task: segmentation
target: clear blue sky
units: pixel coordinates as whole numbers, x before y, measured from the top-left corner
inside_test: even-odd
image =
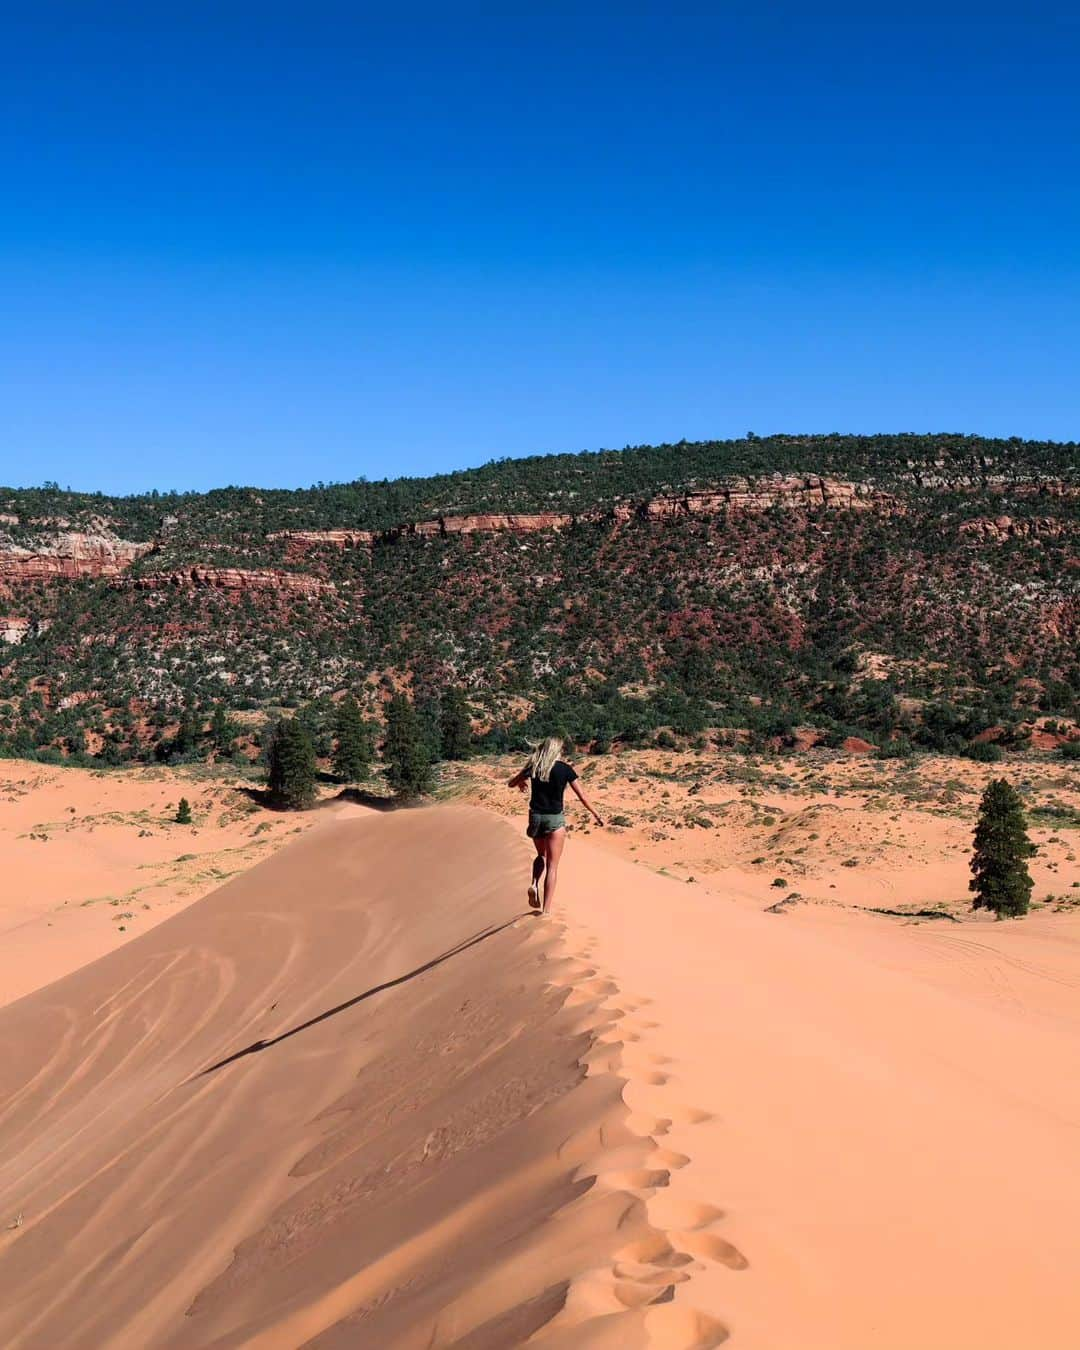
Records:
[[[356,4],[107,4],[7,6],[0,40],[0,481],[129,491],[249,483],[276,485],[437,471],[508,455],[770,431],[944,430],[1080,439],[1080,19],[1075,6],[886,6],[703,5],[670,18],[660,4],[391,7]]]

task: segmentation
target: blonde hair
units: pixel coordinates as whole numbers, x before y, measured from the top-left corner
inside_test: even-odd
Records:
[[[549,737],[537,745],[532,746],[532,752],[528,761],[528,769],[531,777],[543,782],[548,780],[553,767],[565,750],[565,743],[561,737]]]

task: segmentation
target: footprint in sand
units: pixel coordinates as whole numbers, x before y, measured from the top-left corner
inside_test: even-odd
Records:
[[[696,1201],[675,1195],[665,1195],[652,1198],[649,1205],[649,1218],[651,1223],[668,1232],[679,1230],[687,1232],[701,1230],[725,1218],[725,1211],[707,1202]]]
[[[720,1321],[695,1309],[674,1304],[650,1309],[645,1316],[645,1328],[650,1344],[677,1346],[682,1350],[714,1350],[728,1340],[730,1333]]]
[[[672,1123],[670,1119],[633,1111],[625,1122],[631,1132],[643,1138],[651,1137],[660,1137],[668,1133]]]
[[[723,1265],[729,1269],[739,1271],[747,1269],[749,1265],[747,1258],[731,1243],[715,1234],[696,1232],[676,1232],[672,1235],[682,1248],[693,1255]]]
[[[629,1280],[640,1284],[656,1286],[672,1285],[687,1282],[691,1277],[687,1271],[670,1264],[666,1267],[647,1266],[632,1262],[616,1262],[613,1267],[613,1273],[618,1280]]]
[[[701,1259],[720,1264],[735,1271],[748,1269],[749,1261],[733,1243],[713,1232],[706,1231],[725,1218],[724,1211],[709,1203],[690,1201],[675,1195],[659,1194],[651,1197],[648,1203],[648,1214],[650,1222],[665,1230],[673,1244],[683,1251]]]
[[[610,1189],[632,1191],[654,1190],[668,1186],[670,1179],[670,1172],[666,1169],[638,1168],[600,1173],[597,1179]]]
[[[710,1112],[691,1106],[680,1104],[665,1105],[665,1109],[669,1112],[672,1123],[683,1125],[699,1125],[713,1120],[714,1116]]]
[[[669,1170],[678,1170],[688,1165],[691,1160],[687,1155],[670,1149],[660,1148],[651,1154],[647,1160],[649,1165],[655,1167],[663,1167]]]
[[[612,980],[603,977],[586,979],[576,983],[576,987],[585,993],[597,998],[606,998],[619,992],[618,987]]]
[[[689,1264],[692,1259],[685,1253],[675,1250],[667,1236],[659,1231],[625,1245],[616,1252],[614,1259],[618,1264],[667,1269],[672,1269]]]

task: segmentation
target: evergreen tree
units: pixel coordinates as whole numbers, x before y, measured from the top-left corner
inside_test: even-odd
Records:
[[[433,764],[442,757],[441,715],[441,705],[437,696],[430,695],[421,699],[417,698],[413,703],[420,739],[429,764]]]
[[[336,713],[333,764],[335,774],[343,783],[357,783],[366,778],[370,768],[372,749],[369,731],[355,699],[351,694],[347,694],[338,705]]]
[[[442,758],[448,760],[464,760],[471,752],[472,736],[468,708],[463,692],[455,686],[444,692],[440,713],[440,744]]]
[[[309,734],[296,718],[283,718],[276,727],[270,744],[268,783],[271,799],[277,805],[293,809],[298,809],[310,805],[314,798],[316,760]]]
[[[173,744],[173,756],[188,755],[195,751],[201,732],[201,722],[194,701],[189,701],[181,715],[177,732]]]
[[[974,852],[970,865],[973,876],[969,886],[975,894],[973,908],[990,908],[997,916],[1015,917],[1027,913],[1033,883],[1025,861],[1037,851],[1028,838],[1021,797],[1004,778],[989,783],[982,797],[979,816],[974,836]]]
[[[409,797],[422,793],[429,787],[431,779],[431,755],[424,737],[424,729],[413,705],[402,695],[395,695],[390,701],[387,712],[387,728],[383,751],[388,781],[398,796]]]
[[[215,751],[220,755],[226,756],[231,754],[233,743],[238,733],[236,726],[228,715],[224,704],[218,703],[214,705],[210,726],[210,735]]]
[[[192,823],[192,816],[190,804],[186,797],[182,797],[179,802],[176,813],[175,818],[176,823],[186,825]]]

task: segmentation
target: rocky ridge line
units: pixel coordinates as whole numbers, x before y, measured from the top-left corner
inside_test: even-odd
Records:
[[[367,548],[404,538],[436,538],[487,532],[521,534],[570,528],[579,523],[627,523],[634,518],[661,521],[686,517],[707,518],[727,512],[755,512],[777,507],[800,510],[841,509],[874,509],[898,513],[904,508],[896,498],[870,486],[808,476],[737,482],[705,491],[661,495],[642,503],[619,502],[612,506],[572,513],[492,514],[449,515],[374,531],[345,529],[276,531],[267,538],[285,541],[291,553],[300,554],[311,548]]]

